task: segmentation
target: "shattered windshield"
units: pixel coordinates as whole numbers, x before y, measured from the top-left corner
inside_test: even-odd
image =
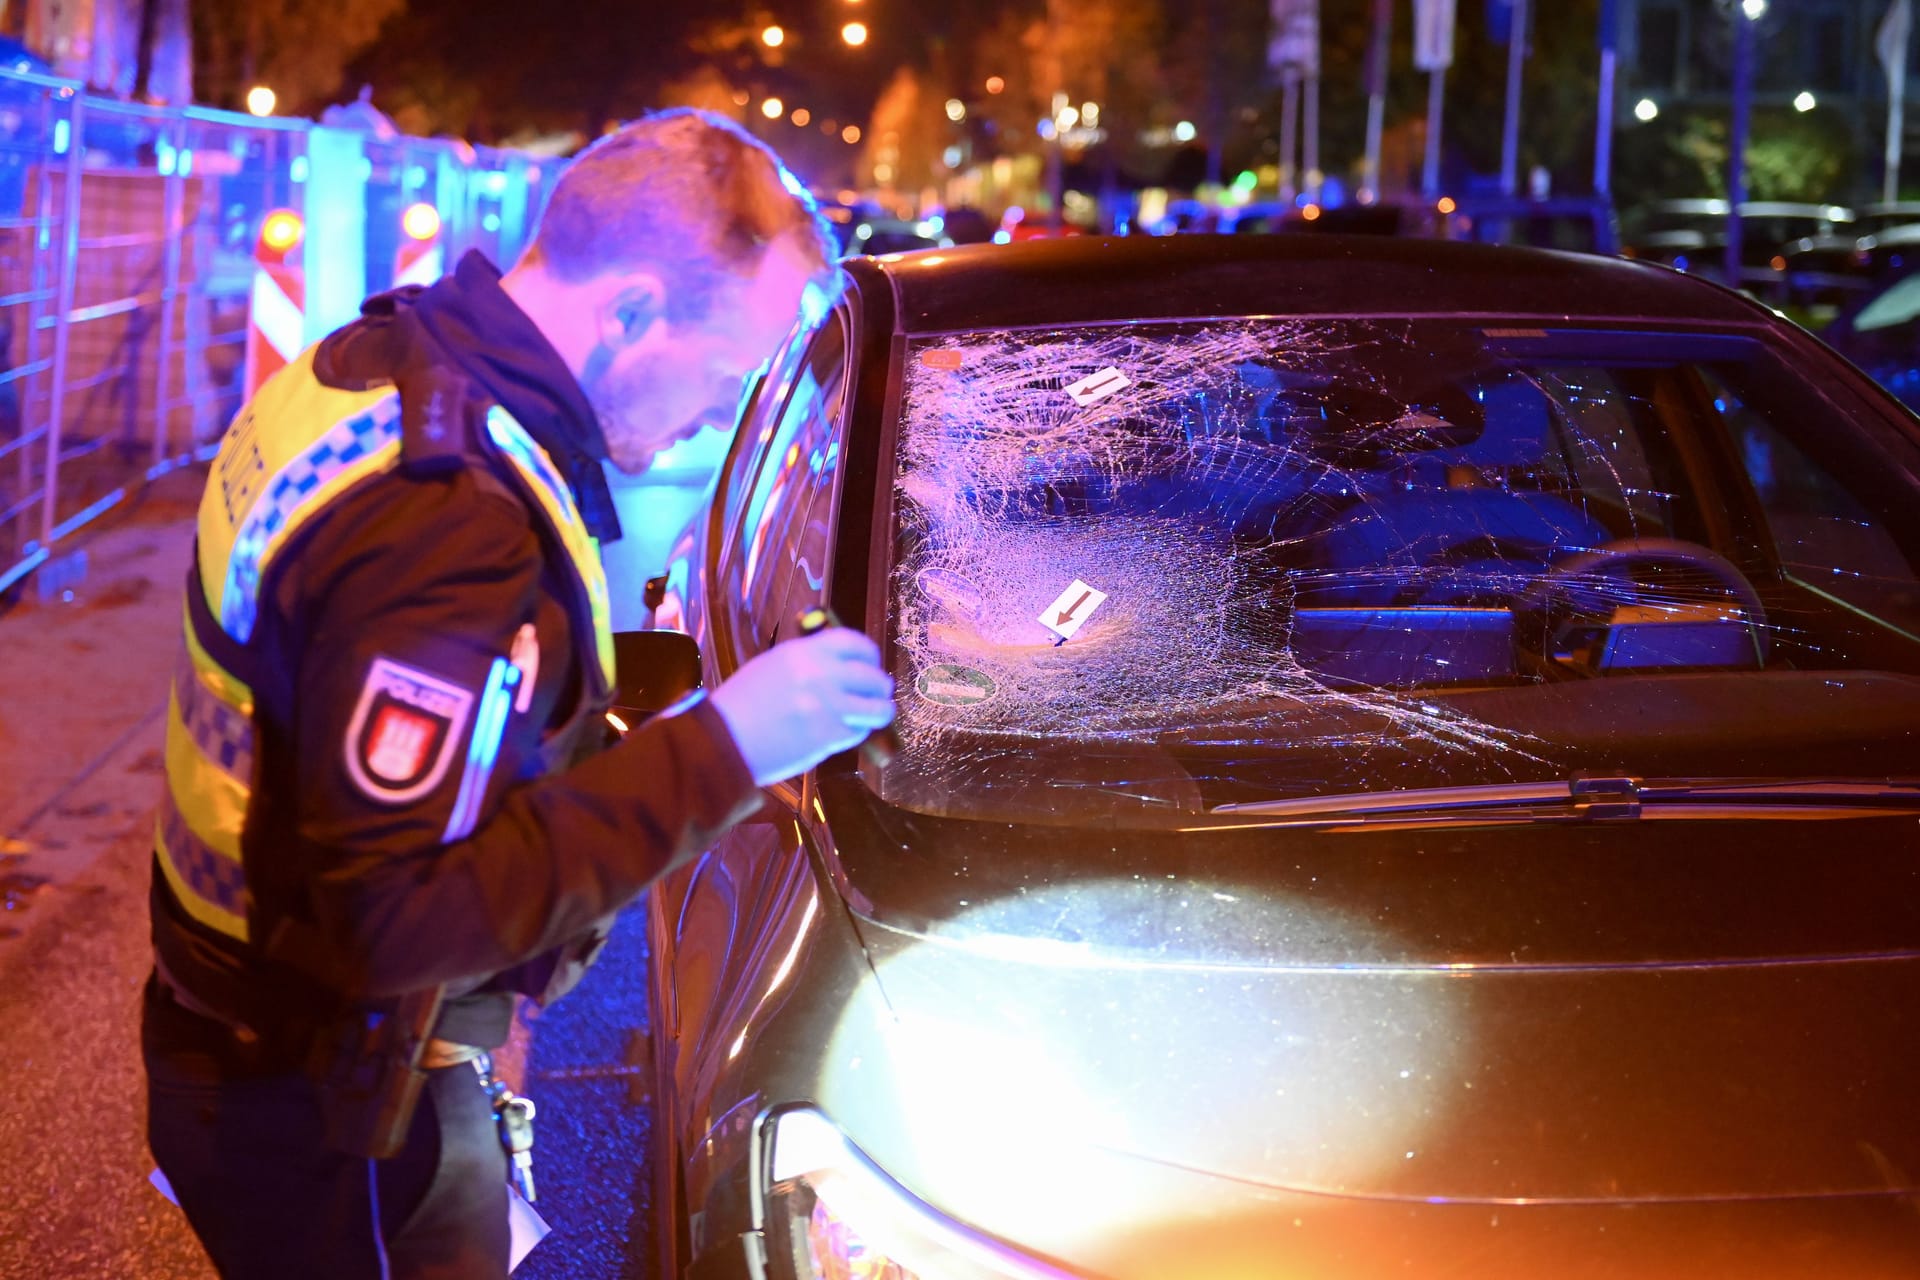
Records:
[[[1755,338],[1732,334],[1498,327],[1467,320],[1309,318],[942,335],[909,343],[894,464],[894,550],[888,582],[905,753],[883,782],[885,798],[917,808],[1084,820],[1303,795],[1560,778],[1576,771],[1765,773],[1828,737],[1834,768],[1887,772],[1914,750],[1882,744],[1870,717],[1812,696],[1832,672],[1872,674],[1883,708],[1920,691],[1920,507],[1912,442],[1883,421],[1853,422]],[[1768,754],[1781,717],[1801,723]]]

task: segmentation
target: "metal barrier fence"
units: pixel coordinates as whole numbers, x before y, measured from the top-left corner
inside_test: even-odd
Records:
[[[329,228],[321,243],[348,246],[365,271],[328,274],[305,318],[307,342],[350,317],[361,296],[391,284],[402,209],[418,199],[437,205],[446,265],[468,247],[510,261],[530,229],[548,162],[445,140],[387,139],[320,128],[302,120],[263,119],[197,108],[156,108],[88,94],[71,81],[0,72],[0,594],[58,556],[59,543],[167,471],[207,458],[240,402],[256,237],[267,212],[290,206]]]

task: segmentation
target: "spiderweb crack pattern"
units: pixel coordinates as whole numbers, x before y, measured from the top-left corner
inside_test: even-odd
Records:
[[[926,780],[962,789],[995,770],[983,752],[1031,740],[1153,745],[1173,735],[1359,754],[1389,746],[1471,758],[1482,781],[1505,759],[1540,761],[1543,742],[1523,730],[1476,719],[1415,686],[1445,679],[1369,683],[1333,675],[1342,665],[1296,631],[1303,616],[1323,626],[1343,607],[1409,601],[1485,612],[1540,590],[1545,566],[1510,557],[1498,520],[1475,523],[1475,510],[1525,514],[1526,503],[1580,509],[1578,486],[1534,449],[1517,449],[1497,468],[1439,467],[1467,410],[1381,377],[1374,354],[1409,338],[1400,330],[1310,320],[1251,320],[1168,327],[1077,328],[922,339],[910,353],[895,480],[900,539],[891,585],[903,661],[900,730]],[[1524,374],[1522,390],[1559,405],[1576,465],[1613,488],[1637,536],[1641,512],[1656,516],[1673,498],[1657,488],[1642,492],[1615,464],[1621,393]],[[1037,619],[1077,579],[1109,595],[1064,644]],[[1379,553],[1328,567],[1307,553],[1333,532],[1384,538]],[[1632,601],[1698,605],[1702,584],[1671,572],[1665,581],[1631,586]],[[1553,582],[1561,595],[1622,598],[1621,580],[1601,571]],[[1090,404],[1077,403],[1066,388],[1111,368],[1129,385]],[[1436,488],[1446,496],[1445,517],[1410,523],[1401,510]],[[1422,545],[1417,529],[1441,526],[1448,546]],[[1406,665],[1435,662],[1408,641]]]

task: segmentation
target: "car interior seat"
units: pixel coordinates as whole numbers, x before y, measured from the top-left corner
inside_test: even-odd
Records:
[[[1566,481],[1546,464],[1554,413],[1545,393],[1528,377],[1494,375],[1447,386],[1396,406],[1398,417],[1361,424],[1336,451],[1345,500],[1318,529],[1304,532],[1294,557],[1294,658],[1321,675],[1380,687],[1510,679],[1517,671],[1512,602],[1564,552],[1599,545],[1609,537],[1604,526],[1580,508]]]

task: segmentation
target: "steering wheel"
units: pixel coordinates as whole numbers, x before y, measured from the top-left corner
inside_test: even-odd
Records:
[[[1578,609],[1581,594],[1593,595],[1595,578],[1611,578],[1635,581],[1627,569],[1637,565],[1674,566],[1690,569],[1723,587],[1741,606],[1755,633],[1760,656],[1764,662],[1768,648],[1767,613],[1757,590],[1737,566],[1710,548],[1684,540],[1661,538],[1621,539],[1565,557],[1554,564],[1548,574],[1529,587],[1515,602],[1515,612],[1546,612],[1557,602],[1568,601]]]

